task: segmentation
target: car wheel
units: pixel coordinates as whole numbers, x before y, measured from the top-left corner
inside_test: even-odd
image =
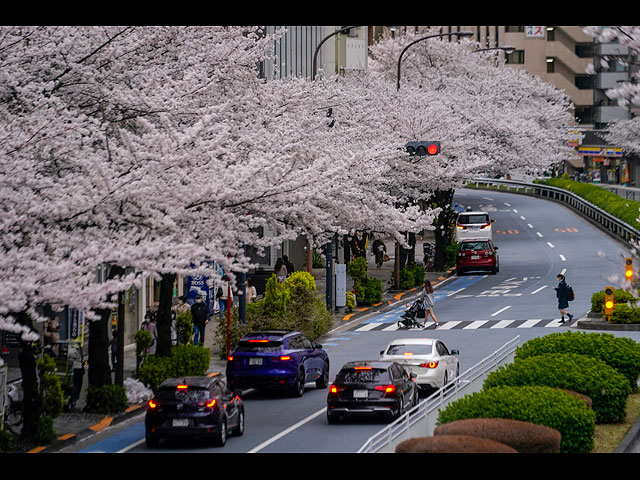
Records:
[[[226,419],[223,414],[220,420],[217,432],[213,439],[215,445],[221,447],[226,444],[227,434],[227,423]]]
[[[238,412],[238,424],[233,433],[236,436],[241,436],[244,434],[245,426],[245,419],[244,410],[242,407]]]
[[[319,379],[317,381],[316,379],[316,384],[317,388],[319,388],[323,389],[328,387],[329,381],[329,361],[325,360],[323,367],[322,373]]]
[[[464,272],[463,271],[462,269],[458,268],[456,270],[456,275],[458,276],[462,276]]]
[[[304,369],[301,366],[298,370],[297,374],[292,390],[292,395],[295,397],[302,397],[304,393],[305,379]]]
[[[154,449],[159,447],[160,442],[160,438],[156,436],[145,435],[145,441],[147,448],[151,448]]]

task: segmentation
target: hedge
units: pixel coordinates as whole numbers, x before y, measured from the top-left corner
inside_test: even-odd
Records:
[[[552,178],[542,180],[537,180],[534,182],[548,185],[566,190],[575,194],[635,228],[639,228],[640,224],[637,220],[640,209],[640,202],[623,198],[597,185],[573,181],[568,179]]]
[[[591,398],[596,417],[596,423],[621,423],[625,422],[627,398],[631,391],[627,378],[601,360],[582,355],[568,353],[566,354],[548,354],[517,360],[513,363],[499,368],[489,374],[484,383],[484,388],[491,388],[499,386],[520,386],[539,385],[570,390],[584,394]]]
[[[580,399],[563,391],[543,386],[531,386],[513,387],[508,386],[491,388],[472,394],[451,403],[439,413],[437,425],[470,418],[505,418],[534,423],[552,428],[561,433],[561,444],[560,453],[588,453],[592,450],[595,430],[595,413]]]
[[[205,375],[208,369],[210,362],[210,350],[201,346],[189,345],[181,345],[172,347],[170,357],[151,355],[147,356],[138,370],[137,379],[149,387],[151,390],[156,391],[164,380],[179,376],[198,376]]]
[[[396,446],[395,453],[434,453],[438,454],[455,453],[464,453],[468,454],[479,453],[518,453],[518,451],[512,447],[490,439],[471,436],[459,435],[448,435],[444,436],[419,437],[408,439],[400,443]]]
[[[625,376],[629,382],[632,392],[637,391],[637,381],[640,374],[640,345],[631,339],[624,337],[617,337],[611,334],[603,333],[567,332],[561,333],[555,333],[529,340],[516,349],[515,360],[550,353],[572,353],[584,355],[601,360]]]

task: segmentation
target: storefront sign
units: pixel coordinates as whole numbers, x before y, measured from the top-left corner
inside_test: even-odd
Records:
[[[623,149],[614,147],[588,147],[582,146],[577,149],[579,155],[589,156],[610,157],[615,157],[619,158],[623,156]]]
[[[545,36],[545,26],[525,26],[525,33],[526,37],[535,38],[544,38]]]

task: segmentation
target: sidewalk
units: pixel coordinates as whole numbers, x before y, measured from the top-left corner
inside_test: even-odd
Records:
[[[145,404],[131,405],[125,412],[111,416],[102,414],[86,413],[82,411],[86,404],[87,375],[85,374],[83,389],[80,398],[71,412],[64,412],[54,420],[54,426],[58,439],[53,444],[35,448],[32,453],[61,451],[67,446],[97,433],[113,425],[137,415],[143,415],[145,411]],[[377,268],[372,255],[367,252],[368,268],[368,276],[379,278],[383,285],[383,298],[380,303],[369,307],[357,307],[353,312],[333,313],[334,327],[347,320],[351,321],[374,311],[381,311],[398,302],[416,295],[422,290],[418,287],[405,291],[395,291],[390,281],[393,277],[395,246],[394,242],[390,239],[385,242],[390,260],[384,263],[381,268]],[[204,344],[212,352],[208,373],[225,371],[226,361],[220,359],[220,353],[215,341],[215,330],[218,322],[212,321],[207,326]],[[131,378],[136,367],[135,346],[131,345],[124,350],[124,379]],[[435,285],[450,277],[454,269],[443,272],[427,272],[425,276]],[[423,237],[418,237],[416,247],[416,259],[419,264],[422,260],[422,246],[424,242],[434,243],[432,231]],[[316,278],[316,286],[319,294],[324,295],[326,290],[325,277]],[[19,376],[19,370],[13,372],[13,376]],[[351,287],[349,280],[347,287]]]

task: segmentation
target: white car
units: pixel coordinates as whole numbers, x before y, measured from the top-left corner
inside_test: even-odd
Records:
[[[492,240],[492,224],[496,220],[492,220],[487,212],[477,211],[467,211],[459,214],[456,223],[456,241],[458,242],[468,239],[485,239]]]
[[[394,361],[400,364],[411,373],[416,373],[415,381],[421,390],[430,391],[441,388],[459,375],[459,360],[455,355],[459,354],[458,350],[449,350],[441,340],[430,338],[405,338],[393,340],[380,354],[382,360]]]

